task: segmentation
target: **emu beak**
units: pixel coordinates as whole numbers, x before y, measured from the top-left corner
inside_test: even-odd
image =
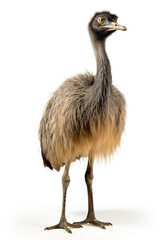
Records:
[[[119,24],[115,22],[111,22],[111,24],[107,26],[105,26],[109,32],[110,31],[115,30],[120,30],[125,31],[128,29],[126,27]]]

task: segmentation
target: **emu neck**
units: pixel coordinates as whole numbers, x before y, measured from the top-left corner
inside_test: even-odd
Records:
[[[95,84],[100,86],[100,85],[104,88],[109,88],[112,82],[111,68],[110,64],[105,48],[105,39],[103,40],[96,39],[96,38],[91,32],[91,38],[93,46],[93,47],[95,54],[97,65],[97,71],[95,79]]]

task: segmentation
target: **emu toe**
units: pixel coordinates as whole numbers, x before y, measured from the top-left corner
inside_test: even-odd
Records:
[[[81,225],[77,224],[73,224],[67,222],[67,221],[63,221],[61,222],[56,225],[48,227],[47,227],[43,230],[48,230],[59,229],[63,229],[69,233],[73,233],[72,232],[68,227],[75,228],[83,228]]]
[[[96,219],[97,218],[93,218],[89,219],[91,218],[86,218],[85,220],[78,222],[76,222],[72,223],[78,226],[79,224],[83,224],[81,225],[85,224],[89,224],[100,227],[100,228],[105,229],[106,229],[105,226],[111,226],[113,225],[109,222],[102,222]]]

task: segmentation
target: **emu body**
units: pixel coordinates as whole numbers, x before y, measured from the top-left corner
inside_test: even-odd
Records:
[[[66,81],[53,95],[53,97],[49,100],[42,119],[40,128],[41,144],[43,154],[44,164],[46,167],[48,159],[51,166],[50,167],[58,170],[68,161],[72,162],[81,157],[86,157],[91,153],[93,158],[104,156],[107,160],[107,156],[111,155],[119,144],[125,123],[125,102],[123,97],[116,87],[112,85],[107,87],[106,92],[106,101],[102,103],[101,99],[97,100],[98,96],[94,95],[90,95],[94,88],[95,76],[88,74],[83,75],[79,75]],[[90,98],[90,102],[88,102],[89,96]]]
[[[68,180],[69,168],[70,163],[82,157],[88,157],[89,162],[86,173],[86,180],[88,192],[88,200],[89,208],[86,220],[81,222],[81,224],[89,222],[100,227],[104,228],[104,225],[110,225],[110,223],[103,223],[95,219],[92,196],[93,163],[95,158],[103,157],[105,159],[112,154],[120,143],[121,137],[125,127],[126,107],[124,96],[112,83],[111,69],[109,60],[105,50],[105,39],[116,30],[126,30],[126,28],[117,24],[117,16],[109,13],[110,12],[104,12],[100,13],[96,13],[89,24],[89,31],[95,54],[97,63],[97,72],[95,76],[89,73],[81,74],[68,79],[54,92],[45,109],[40,125],[39,134],[40,138],[41,148],[44,165],[50,168],[59,171],[62,166],[65,165],[65,172],[63,178]],[[63,209],[61,219],[58,225],[46,229],[63,228],[70,233],[70,231],[67,226],[74,227],[80,227],[79,223],[70,224],[66,221],[65,214],[65,209]],[[69,184],[67,186],[65,179],[63,185],[64,194],[63,201]]]

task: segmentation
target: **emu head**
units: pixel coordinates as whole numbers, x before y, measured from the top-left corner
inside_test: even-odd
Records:
[[[90,31],[100,39],[104,39],[105,38],[117,30],[121,30],[123,31],[127,30],[126,27],[123,26],[117,23],[117,21],[118,17],[116,15],[112,14],[109,12],[99,12],[94,15],[89,24],[89,31]]]

